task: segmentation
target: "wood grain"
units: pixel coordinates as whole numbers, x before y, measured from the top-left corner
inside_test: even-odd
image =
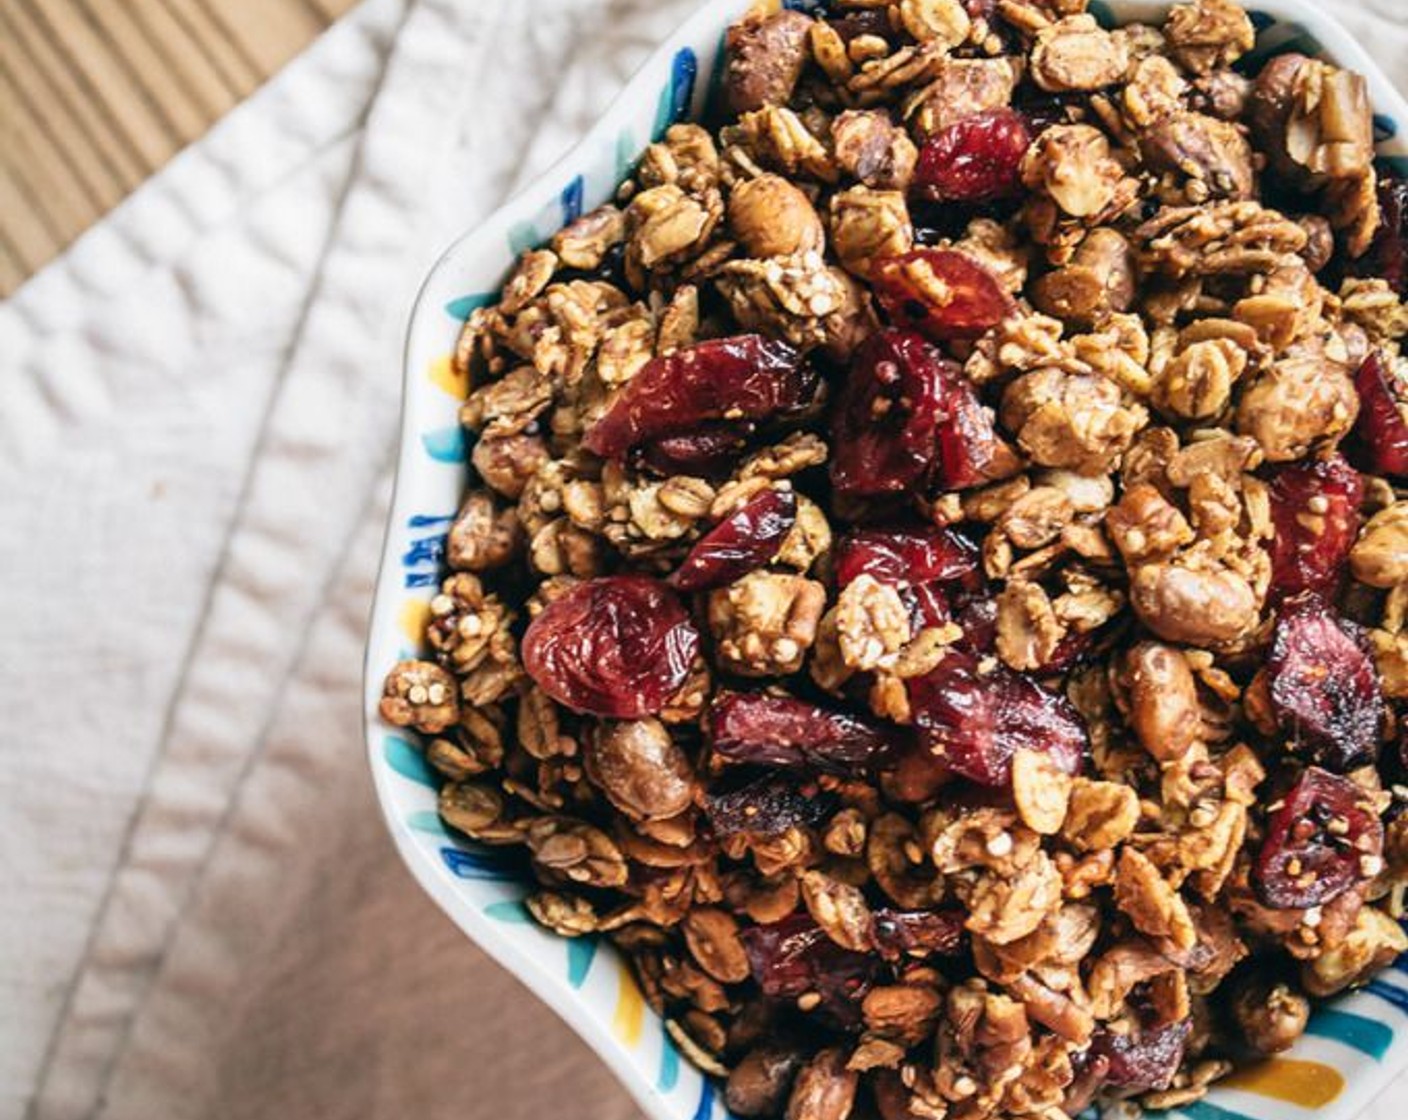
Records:
[[[0,297],[5,296],[251,92],[357,0],[0,0]]]

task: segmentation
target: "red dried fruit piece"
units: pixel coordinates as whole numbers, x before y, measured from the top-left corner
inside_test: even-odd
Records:
[[[735,788],[711,787],[706,794],[704,809],[715,835],[724,838],[744,833],[765,836],[778,836],[792,827],[812,825],[823,819],[832,809],[835,800],[831,796],[800,788],[795,777],[775,773],[751,778]]]
[[[960,490],[1010,475],[1018,464],[1016,455],[1009,445],[996,434],[992,411],[981,403],[975,386],[962,373],[956,372],[946,380],[944,400],[945,418],[939,427],[939,454],[934,480],[938,487],[947,490]]]
[[[1383,847],[1383,828],[1366,791],[1348,779],[1310,766],[1268,815],[1264,839],[1252,872],[1252,884],[1260,902],[1273,909],[1304,909],[1328,903],[1377,872]]]
[[[1010,785],[1012,756],[1020,749],[1044,752],[1066,773],[1079,773],[1087,747],[1087,734],[1079,716],[1066,698],[1049,691],[1031,679],[999,665],[983,673],[974,654],[954,650],[930,674],[907,681],[909,702],[924,742],[951,770],[984,786],[1003,787]]]
[[[705,341],[650,360],[620,391],[609,408],[583,436],[582,445],[600,457],[618,459],[634,447],[662,437],[692,433],[707,423],[725,418],[732,422],[764,419],[801,408],[811,399],[817,376],[792,346],[754,334]]]
[[[1191,1020],[1184,1020],[1162,1027],[1143,1027],[1124,1033],[1103,1029],[1096,1033],[1086,1054],[1088,1060],[1105,1062],[1104,1088],[1117,1090],[1121,1096],[1168,1088],[1182,1062],[1192,1029]]]
[[[796,496],[792,491],[773,488],[759,493],[742,507],[712,529],[696,543],[669,582],[681,591],[706,590],[726,585],[772,560],[796,522]]]
[[[886,797],[895,802],[906,804],[922,804],[931,800],[953,779],[953,772],[922,743],[912,739],[903,743],[895,753],[881,779]]]
[[[837,491],[849,495],[877,495],[919,488],[924,484],[936,452],[935,439],[942,408],[943,371],[948,362],[922,337],[911,331],[883,329],[868,338],[854,358],[832,415],[833,450],[830,475]]]
[[[812,1013],[820,1013],[842,1027],[856,1026],[860,1020],[860,1003],[874,982],[882,965],[877,957],[845,949],[835,943],[807,914],[795,914],[776,923],[749,927],[739,932],[752,974],[765,995],[777,999],[793,1000],[806,993],[815,993],[822,1000]]]
[[[1408,180],[1380,173],[1377,190],[1380,213],[1379,224],[1369,248],[1354,264],[1355,275],[1382,277],[1401,295],[1408,295]]]
[[[1020,112],[1004,108],[979,112],[965,117],[940,130],[926,141],[919,154],[911,190],[924,198],[940,201],[987,201],[1015,196],[1021,189],[1019,166],[1032,138],[1028,124]]]
[[[1360,409],[1353,435],[1356,458],[1369,473],[1408,479],[1408,378],[1399,367],[1387,361],[1381,351],[1374,351],[1364,360],[1356,374],[1355,383],[1360,402]]]
[[[963,644],[971,651],[980,654],[990,654],[995,650],[996,638],[997,606],[996,599],[985,592],[974,594],[956,596],[953,606],[954,619],[964,632]]]
[[[877,528],[852,531],[838,544],[835,559],[835,571],[838,588],[844,588],[862,573],[885,583],[927,584],[933,582],[969,582],[978,572],[979,551],[975,544],[961,535],[940,527],[922,526],[910,528]]]
[[[976,338],[1016,311],[1014,301],[990,270],[970,256],[953,249],[921,248],[875,262],[871,279],[876,296],[894,326],[912,328],[934,341]]]
[[[904,956],[921,958],[936,954],[947,956],[957,955],[965,944],[964,914],[958,910],[936,911],[902,911],[883,907],[873,912],[873,935],[877,948],[882,955],[892,959]]]
[[[754,428],[750,423],[720,423],[702,425],[698,430],[683,434],[663,437],[641,445],[631,453],[632,462],[638,466],[665,477],[683,474],[707,478],[718,478],[730,474],[747,445]]]
[[[1384,702],[1374,662],[1360,631],[1352,622],[1341,619],[1315,596],[1304,596],[1283,605],[1279,612],[1267,666],[1270,701],[1278,723],[1293,748],[1307,752],[1314,760],[1337,771],[1374,761],[1379,751]]]
[[[617,718],[636,718],[657,712],[684,683],[699,646],[699,635],[681,603],[663,582],[640,576],[615,576],[583,581],[546,606],[530,624],[522,641],[523,664],[529,676],[555,700],[576,711]]]
[[[885,729],[858,716],[816,706],[795,698],[758,693],[723,692],[713,699],[709,716],[710,740],[716,754],[733,761],[776,767],[826,770],[843,774],[855,772],[883,758],[893,744],[893,736]]]
[[[1277,601],[1307,591],[1333,595],[1341,584],[1350,551],[1360,527],[1359,507],[1364,493],[1363,479],[1339,454],[1324,460],[1289,464],[1277,470],[1270,480],[1269,492],[1276,535],[1272,546],[1272,596]]]

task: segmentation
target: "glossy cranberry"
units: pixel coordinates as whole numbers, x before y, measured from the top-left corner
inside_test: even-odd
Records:
[[[915,329],[934,341],[976,338],[1014,312],[1015,303],[990,270],[970,256],[953,249],[921,248],[875,262],[871,281],[876,296],[894,326]],[[928,268],[938,282],[919,286],[907,273],[913,267]]]
[[[671,584],[681,591],[700,591],[723,586],[770,562],[795,524],[797,503],[795,494],[790,490],[771,488],[757,494],[741,508],[717,525],[695,544],[681,566],[670,578]]]
[[[889,42],[896,38],[895,32],[885,10],[881,8],[864,8],[848,11],[839,18],[828,21],[844,43],[848,44],[857,37],[870,36],[881,38]]]
[[[816,824],[832,810],[834,798],[800,786],[795,776],[773,773],[751,777],[735,787],[722,782],[713,782],[705,797],[705,813],[715,834],[722,838],[743,834],[777,836],[792,828]]]
[[[731,421],[761,420],[802,408],[812,397],[817,375],[790,345],[758,335],[750,334],[711,340],[652,359],[622,388],[609,408],[583,436],[582,445],[598,456],[619,459],[634,447],[667,436],[686,435],[724,417]]]
[[[1373,659],[1358,628],[1313,596],[1304,596],[1283,604],[1278,616],[1267,666],[1270,701],[1279,725],[1291,746],[1331,769],[1344,770],[1373,761],[1377,757],[1385,706]]]
[[[661,437],[642,444],[631,453],[631,462],[638,467],[665,477],[684,475],[708,478],[721,478],[730,474],[747,446],[755,425],[745,422],[717,422],[703,425],[689,433]]]
[[[1087,1053],[1088,1060],[1105,1062],[1104,1087],[1118,1091],[1121,1096],[1168,1088],[1183,1059],[1192,1029],[1191,1019],[1182,1021],[1162,1027],[1140,1027],[1126,1033],[1102,1029],[1097,1032]]]
[[[924,486],[935,455],[936,432],[941,416],[944,369],[949,364],[923,337],[911,331],[884,329],[869,337],[855,356],[832,414],[832,483],[839,492],[850,495],[874,495],[912,490]]]
[[[957,955],[965,945],[964,914],[958,910],[932,911],[902,911],[889,908],[881,908],[873,912],[873,934],[878,951],[889,958]]]
[[[752,974],[766,996],[791,1001],[804,994],[815,993],[822,1001],[813,1011],[844,1027],[859,1024],[860,1002],[877,977],[881,962],[873,956],[844,949],[831,940],[808,914],[795,914],[776,923],[749,927],[739,932]]]
[[[1355,382],[1360,402],[1360,411],[1353,434],[1353,444],[1356,460],[1370,473],[1408,479],[1408,378],[1400,368],[1386,361],[1381,351],[1373,351],[1362,363],[1356,375]]]
[[[882,759],[895,741],[893,734],[870,721],[852,714],[823,708],[795,698],[759,693],[722,692],[712,700],[709,718],[710,740],[715,753],[732,761],[775,767],[825,770],[844,774],[857,772]]]
[[[964,644],[970,651],[980,654],[990,654],[995,650],[996,638],[997,605],[995,597],[982,591],[972,594],[963,594],[955,597],[953,605],[954,619],[964,632]]]
[[[1253,869],[1252,883],[1261,903],[1274,909],[1303,909],[1328,903],[1367,878],[1382,854],[1384,829],[1365,790],[1349,780],[1316,767],[1308,767],[1285,796],[1274,804],[1266,822],[1265,836]]]
[[[927,140],[920,152],[911,189],[922,197],[940,201],[985,201],[1015,196],[1021,189],[1019,166],[1031,140],[1031,132],[1023,115],[1011,109],[995,109],[969,115],[943,128]]]
[[[1008,467],[1016,461],[1015,453],[996,433],[993,414],[979,399],[976,387],[959,371],[946,379],[944,397],[944,417],[939,426],[939,454],[933,479],[939,489],[959,490],[983,484],[1011,473]]]
[[[1295,463],[1278,468],[1271,478],[1269,489],[1275,536],[1272,546],[1272,595],[1277,601],[1307,591],[1333,595],[1342,583],[1349,553],[1360,527],[1359,507],[1364,493],[1363,478],[1337,453],[1324,460]]]
[[[636,718],[657,712],[684,683],[699,646],[699,635],[677,597],[661,582],[641,576],[616,576],[583,581],[546,606],[529,625],[522,642],[523,664],[529,676],[553,699],[575,711],[617,718]]]
[[[976,544],[949,529],[931,526],[859,529],[847,534],[837,546],[834,563],[837,585],[842,589],[863,573],[885,583],[927,584],[933,582],[945,583],[971,580],[978,572],[979,553]]]
[[[1380,209],[1380,221],[1370,247],[1355,264],[1355,272],[1360,275],[1382,277],[1401,295],[1408,295],[1408,180],[1392,175],[1381,175],[1378,184],[1378,198]]]
[[[953,771],[984,786],[1005,787],[1011,783],[1011,758],[1019,748],[1047,753],[1060,769],[1071,774],[1079,773],[1087,747],[1087,734],[1079,715],[1065,698],[1042,687],[1038,683],[999,664],[982,672],[974,655],[954,649],[931,673],[908,681],[908,694],[915,722],[929,748]]]

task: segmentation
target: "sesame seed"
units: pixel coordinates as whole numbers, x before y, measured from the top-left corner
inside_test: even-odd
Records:
[[[412,686],[409,690],[407,697],[412,704],[424,704],[429,696],[425,686],[417,684]]]
[[[820,994],[814,991],[810,991],[802,994],[797,998],[797,1005],[800,1010],[804,1012],[808,1012],[813,1010],[821,1004],[822,998]]]
[[[1008,832],[1003,831],[990,838],[986,844],[986,850],[994,857],[1002,857],[1011,853],[1014,846],[1013,838]]]

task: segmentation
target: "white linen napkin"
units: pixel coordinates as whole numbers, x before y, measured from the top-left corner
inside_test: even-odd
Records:
[[[180,1120],[185,1117],[542,1117],[564,1113],[623,1120],[637,1111],[585,1047],[443,918],[403,871],[383,831],[363,762],[358,710],[361,645],[386,500],[400,380],[399,340],[417,281],[441,248],[582,132],[641,59],[699,0],[369,0],[0,309],[0,573],[0,711],[11,730],[0,753],[0,854],[8,888],[0,915],[0,1115]],[[1334,4],[1393,74],[1408,75],[1408,28],[1395,0]]]

